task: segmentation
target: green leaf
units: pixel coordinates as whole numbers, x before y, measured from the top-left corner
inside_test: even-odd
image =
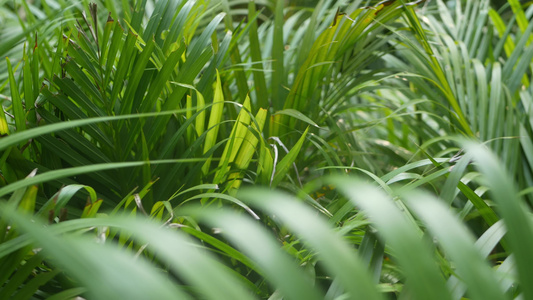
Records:
[[[24,231],[43,249],[42,251],[51,257],[54,263],[62,267],[72,276],[87,287],[88,293],[96,298],[105,298],[126,297],[130,299],[145,299],[151,297],[162,297],[166,298],[179,297],[185,299],[189,298],[175,286],[169,283],[169,279],[163,276],[144,259],[135,258],[131,253],[126,253],[111,245],[98,245],[89,239],[72,236],[61,238],[44,229],[40,223],[36,224],[31,222],[22,216],[7,208],[5,204],[0,203],[2,217],[11,219],[20,230]],[[106,285],[115,281],[119,278],[127,279],[120,284]]]
[[[258,27],[257,22],[254,18],[249,31],[250,49],[251,61],[255,63],[253,73],[254,84],[255,90],[255,94],[257,98],[257,103],[259,108],[263,108],[267,109],[269,107],[268,100],[268,91],[265,78],[263,71],[263,60],[261,52],[261,45],[259,41],[258,32]],[[254,15],[256,15],[256,7],[254,1],[248,1],[248,16],[249,20],[252,20]]]
[[[302,135],[298,141],[284,158],[275,166],[276,170],[273,181],[271,187],[275,187],[284,179],[293,163],[294,163],[302,147],[307,135],[309,128],[307,128]]]
[[[233,181],[230,187],[235,189],[239,188],[242,181],[243,172],[248,169],[250,163],[255,152],[257,144],[259,140],[257,136],[261,137],[262,130],[266,120],[267,115],[267,111],[264,109],[260,109],[256,116],[252,125],[247,131],[237,156],[234,161],[235,167],[239,172],[234,173],[229,176],[229,180]]]
[[[352,253],[353,251],[340,236],[331,233],[331,229],[325,220],[320,219],[314,210],[295,200],[283,193],[259,189],[250,189],[245,192],[240,192],[239,197],[253,205],[259,207],[275,217],[275,221],[286,226],[291,230],[309,247],[314,250],[318,259],[323,263],[325,268],[334,278],[338,279],[341,286],[350,298],[365,299],[384,299],[378,291],[360,258]]]
[[[281,250],[279,246],[278,241],[262,228],[261,224],[241,215],[227,211],[203,210],[198,212],[198,216],[206,223],[218,229],[244,253],[249,256],[259,272],[265,276],[267,280],[271,281],[275,286],[279,287],[280,292],[290,299],[323,299],[310,277],[299,266],[295,264],[293,259]]]
[[[285,81],[286,76],[284,68],[284,53],[285,49],[283,32],[284,12],[284,8],[285,0],[276,0],[275,3],[274,24],[273,33],[272,53],[273,65],[273,72],[271,82],[271,88],[272,92],[271,97],[271,102],[273,107],[276,111],[282,108],[285,98],[286,93],[285,93],[283,85],[286,84]]]
[[[310,125],[315,127],[320,128],[315,122],[301,112],[294,109],[285,109],[278,111],[272,115],[285,115],[290,116],[306,123]]]
[[[26,128],[26,119],[22,101],[19,91],[18,85],[14,77],[14,72],[10,60],[6,57],[8,71],[9,77],[9,81],[11,96],[11,103],[13,108],[13,112],[15,120],[15,125],[17,129],[17,132],[23,132]]]
[[[50,171],[37,175],[33,177],[18,181],[9,185],[0,188],[0,197],[4,196],[18,189],[32,185],[82,174],[111,169],[132,167],[145,165],[147,163],[143,161],[138,161],[136,162],[108,163],[69,168]],[[203,162],[203,159],[177,159],[173,160],[158,160],[150,161],[151,164],[166,163],[170,163]]]
[[[437,266],[432,249],[422,240],[421,230],[406,212],[399,209],[398,204],[376,188],[359,182],[353,179],[342,177],[344,178],[332,178],[330,182],[338,186],[341,191],[356,205],[361,208],[378,230],[378,234],[391,249],[402,270],[410,281],[409,287],[412,289],[413,297],[421,299],[451,299],[451,295],[447,289],[444,280]]]
[[[213,100],[213,104],[211,107],[211,112],[209,118],[208,128],[207,133],[205,140],[203,152],[205,154],[215,145],[218,135],[220,122],[222,118],[224,106],[224,95],[223,97],[221,82],[220,77],[217,70],[217,77],[214,96]],[[208,157],[208,158],[202,169],[203,173],[206,174],[209,172],[212,157]]]
[[[427,226],[429,230],[439,242],[440,245],[455,263],[458,275],[463,279],[468,289],[467,293],[473,298],[480,299],[504,299],[505,297],[499,286],[495,276],[489,265],[480,254],[474,245],[474,239],[471,233],[447,208],[447,206],[440,201],[424,193],[419,192],[409,194],[404,197],[407,202],[409,207],[416,213]]]
[[[533,247],[533,225],[528,214],[529,209],[525,205],[518,196],[514,182],[508,174],[504,167],[500,164],[495,156],[482,146],[471,143],[465,143],[467,151],[471,153],[477,163],[476,166],[483,174],[486,181],[491,187],[490,192],[497,205],[497,209],[502,216],[507,229],[507,241],[516,259],[520,285],[525,297],[533,297],[533,288],[528,285],[529,280],[533,280],[533,272],[530,266],[533,266],[533,258],[527,254],[530,246]]]
[[[234,162],[241,147],[246,137],[251,118],[250,114],[251,108],[250,99],[251,98],[247,97],[244,102],[230,134],[219,163],[219,169],[216,174],[214,182],[221,183],[226,176],[232,163]]]

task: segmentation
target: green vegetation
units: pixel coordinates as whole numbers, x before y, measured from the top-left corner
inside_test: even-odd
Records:
[[[531,215],[533,200],[533,86],[533,6],[519,1],[460,0],[320,1],[313,7],[308,2],[216,0],[70,1],[0,1],[0,208],[0,299],[366,299],[533,299],[533,225]]]

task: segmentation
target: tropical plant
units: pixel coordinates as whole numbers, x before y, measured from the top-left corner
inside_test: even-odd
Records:
[[[527,7],[514,0],[498,9],[488,1],[320,1],[315,8],[296,9],[282,1],[143,1],[102,2],[97,4],[43,1],[1,4],[0,36],[9,42],[0,48],[0,54],[10,56],[0,68],[0,91],[3,106],[0,121],[0,299],[68,299],[159,298],[256,299],[533,299],[530,251],[533,237],[530,214],[533,150],[531,117],[533,50],[531,43],[533,6]]]
[[[254,213],[251,217],[233,211],[192,206],[173,211],[181,220],[199,220],[194,222],[165,223],[165,228],[151,221],[122,216],[86,218],[65,221],[43,227],[37,219],[28,220],[31,205],[35,205],[35,187],[19,191],[6,203],[2,203],[1,218],[11,226],[3,232],[10,233],[0,247],[0,254],[5,261],[16,262],[24,257],[26,262],[2,289],[4,298],[17,290],[20,298],[28,297],[38,286],[48,282],[72,286],[54,295],[54,299],[66,299],[85,293],[92,298],[126,297],[136,299],[150,297],[227,299],[265,297],[320,299],[329,298],[382,299],[384,293],[417,299],[460,299],[464,294],[473,299],[502,299],[529,294],[527,284],[532,276],[529,265],[528,243],[532,243],[531,220],[514,184],[506,170],[488,150],[478,145],[466,144],[467,156],[475,161],[503,219],[493,225],[476,241],[472,233],[440,198],[418,191],[402,192],[347,177],[326,178],[323,182],[334,183],[341,193],[351,216],[345,219],[340,226],[332,222],[339,212],[328,221],[324,216],[317,216],[314,209],[286,194],[266,190],[250,189],[239,196],[264,214],[264,220],[270,220],[270,229],[266,229]],[[492,270],[486,258],[501,243],[508,256],[497,268]],[[116,229],[127,236],[127,241],[108,239]],[[20,289],[16,289],[31,270],[37,274]],[[59,291],[51,287],[38,292],[44,297]],[[163,266],[168,273],[165,277],[157,269]],[[215,235],[205,232],[211,227]],[[38,271],[31,269],[41,265]]]

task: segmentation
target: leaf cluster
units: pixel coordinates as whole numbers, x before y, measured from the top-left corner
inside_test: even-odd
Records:
[[[188,0],[75,2],[59,0],[45,1],[0,2],[0,56],[5,57],[0,69],[0,299],[197,299],[533,299],[532,224],[533,148],[532,133],[533,7],[511,0],[497,9],[489,0],[471,1],[449,0],[319,1],[314,8],[288,5],[284,1]]]

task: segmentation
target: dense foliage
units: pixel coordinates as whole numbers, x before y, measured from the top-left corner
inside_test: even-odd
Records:
[[[0,299],[257,299],[533,299],[533,225],[530,212],[533,201],[533,86],[533,6],[518,1],[456,0],[320,1],[312,8],[309,1],[169,0],[101,1],[0,1],[0,81],[0,258]]]

